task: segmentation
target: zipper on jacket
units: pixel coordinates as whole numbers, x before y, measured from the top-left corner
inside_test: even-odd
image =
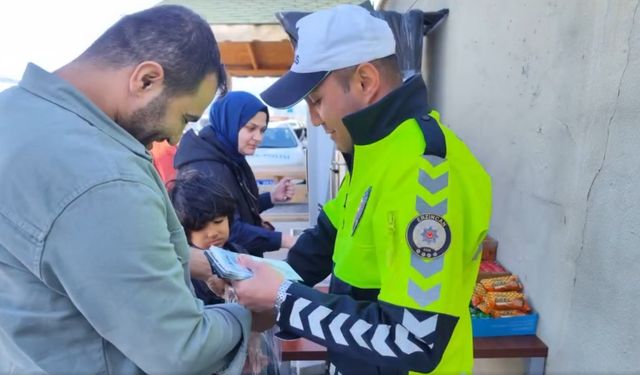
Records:
[[[341,229],[339,230],[343,231],[344,229],[346,218],[345,220],[346,207],[348,196],[348,191],[345,195],[345,199],[343,205],[342,218]]]
[[[391,266],[392,260],[395,256],[395,243],[396,219],[396,211],[388,211],[387,214],[387,225],[389,240],[389,250],[387,256],[387,267]]]

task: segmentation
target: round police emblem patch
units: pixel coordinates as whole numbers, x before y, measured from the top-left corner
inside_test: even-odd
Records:
[[[414,252],[422,257],[429,258],[435,258],[444,254],[447,250],[450,244],[450,229],[448,223],[440,216],[433,214],[422,214],[413,219],[408,226],[406,236],[409,245]]]

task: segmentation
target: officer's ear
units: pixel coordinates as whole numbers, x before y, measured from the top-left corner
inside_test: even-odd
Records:
[[[378,95],[381,83],[381,78],[379,70],[370,62],[359,64],[354,74],[356,83],[356,89],[358,94],[367,105],[371,104],[379,99]]]

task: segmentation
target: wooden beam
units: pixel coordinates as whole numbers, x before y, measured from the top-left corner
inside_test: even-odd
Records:
[[[548,346],[540,339],[534,335],[526,335],[522,336],[473,337],[474,358],[546,358],[548,355]],[[292,340],[280,341],[281,347],[281,359],[284,361],[299,360],[327,360],[327,353],[325,347],[303,338]]]
[[[222,42],[219,44],[222,60],[230,74],[234,76],[280,76],[288,71],[293,59],[293,49],[289,41],[268,42],[256,41],[249,42]]]
[[[248,51],[250,61],[252,66],[254,70],[258,70],[259,68],[253,48],[252,44],[254,43],[250,42],[246,42],[246,46]]]
[[[246,69],[240,68],[226,67],[227,71],[233,76],[239,77],[244,76],[250,76],[255,77],[266,76],[277,77],[281,76],[289,70],[287,68],[279,69]]]

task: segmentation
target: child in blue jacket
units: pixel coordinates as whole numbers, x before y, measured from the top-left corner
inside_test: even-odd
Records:
[[[217,246],[237,253],[248,253],[243,248],[236,244],[228,242],[230,229],[236,208],[236,203],[231,193],[221,184],[217,182],[214,178],[197,173],[193,173],[169,182],[169,195],[179,220],[184,228],[189,244],[194,247],[203,250],[207,249],[212,246]],[[225,302],[221,297],[224,292],[225,282],[214,276],[205,281],[192,278],[192,282],[197,296],[206,304],[212,304]]]
[[[195,172],[169,182],[169,196],[191,246],[203,250],[215,246],[239,253],[248,253],[245,249],[238,245],[228,241],[230,229],[236,209],[236,203],[231,193],[221,184],[212,177]],[[251,339],[248,359],[242,374],[257,374],[272,375],[278,373],[277,368],[273,363],[269,363],[269,356],[274,357],[272,350],[273,340],[269,345],[266,337],[254,332]],[[197,297],[207,304],[225,303],[224,297],[227,283],[216,276],[212,276],[206,282],[195,278],[191,279]]]

